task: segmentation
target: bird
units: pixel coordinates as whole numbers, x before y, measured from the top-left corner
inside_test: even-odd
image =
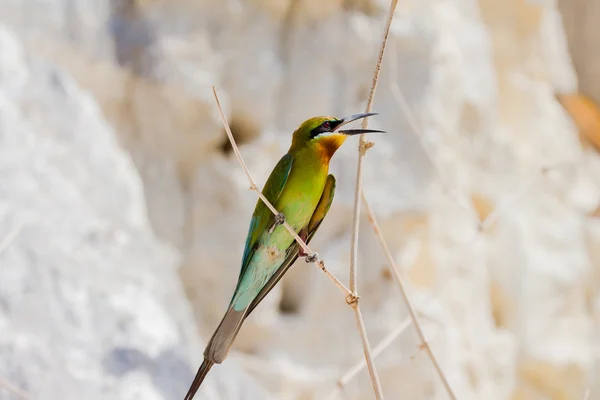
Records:
[[[342,118],[326,116],[313,117],[303,122],[293,133],[291,146],[275,166],[265,183],[262,193],[280,214],[274,214],[261,199],[258,200],[251,218],[244,249],[239,277],[229,304],[221,321],[208,343],[204,352],[204,359],[184,399],[192,400],[211,367],[224,361],[244,321],[278,282],[298,257],[304,257],[308,263],[316,260],[317,254],[306,254],[283,225],[284,221],[308,244],[330,209],[334,195],[336,184],[335,177],[329,173],[329,164],[333,155],[351,135],[370,133],[384,133],[384,131],[365,129],[340,129],[351,122],[379,114],[375,113],[361,113]]]

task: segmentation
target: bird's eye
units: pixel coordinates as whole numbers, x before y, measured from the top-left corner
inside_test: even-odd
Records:
[[[327,133],[332,131],[335,127],[336,126],[335,121],[329,120],[323,122],[312,130],[311,133],[311,138],[315,138],[321,134]]]

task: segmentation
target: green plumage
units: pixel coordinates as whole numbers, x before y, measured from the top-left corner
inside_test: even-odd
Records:
[[[259,200],[252,217],[240,276],[232,301],[233,310],[240,311],[248,307],[266,283],[280,267],[286,259],[291,251],[298,250],[295,241],[285,227],[281,225],[271,229],[275,222],[275,217],[265,204]],[[279,212],[284,214],[287,222],[298,233],[304,229],[308,229],[309,222],[321,198],[327,177],[327,166],[321,166],[319,160],[309,160],[305,151],[295,155],[286,154],[279,162],[267,181],[263,193]],[[314,164],[313,168],[307,168],[311,162]]]
[[[294,133],[290,148],[273,169],[262,192],[272,205],[284,216],[286,221],[307,243],[311,240],[329,211],[335,192],[335,178],[328,174],[330,158],[353,131],[342,131],[336,132],[336,128],[354,120],[372,114],[362,114],[343,119],[338,119],[331,117],[315,117],[304,122]],[[204,353],[204,360],[184,400],[191,400],[211,367],[216,363],[221,363],[225,358],[244,320],[271,290],[298,257],[300,248],[285,226],[275,224],[275,216],[267,206],[259,199],[252,215],[242,258],[240,274],[230,303],[223,318],[209,342]],[[354,133],[364,133],[366,130],[358,130]]]
[[[306,237],[306,244],[310,242],[330,208],[334,195],[336,182],[334,175],[328,175],[326,184],[320,201],[312,216],[310,221],[304,232],[301,232],[301,236]],[[300,247],[298,243],[294,241],[287,251],[287,257],[275,273],[271,277],[267,283],[258,294],[251,304],[248,313],[252,311],[281,278],[298,257]]]

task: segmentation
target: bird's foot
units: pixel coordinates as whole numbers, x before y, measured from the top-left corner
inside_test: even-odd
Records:
[[[282,225],[285,221],[285,216],[283,213],[279,213],[274,216],[274,222],[272,226],[270,228],[268,232],[271,234],[277,226]]]
[[[319,257],[318,252],[317,254],[316,252],[309,255],[305,254],[303,256],[305,257],[305,261],[308,263],[313,263],[317,261],[318,261]]]

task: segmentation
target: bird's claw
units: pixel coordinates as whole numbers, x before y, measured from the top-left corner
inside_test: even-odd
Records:
[[[283,224],[285,221],[285,216],[283,213],[279,213],[275,215],[275,220],[274,224],[277,226]]]
[[[316,252],[309,255],[305,255],[305,261],[308,263],[312,263],[316,262],[319,258],[318,252],[317,254]]]
[[[269,230],[269,234],[271,234],[277,226],[282,225],[285,221],[285,216],[283,213],[279,213],[274,216],[274,222],[272,226],[271,226]]]

